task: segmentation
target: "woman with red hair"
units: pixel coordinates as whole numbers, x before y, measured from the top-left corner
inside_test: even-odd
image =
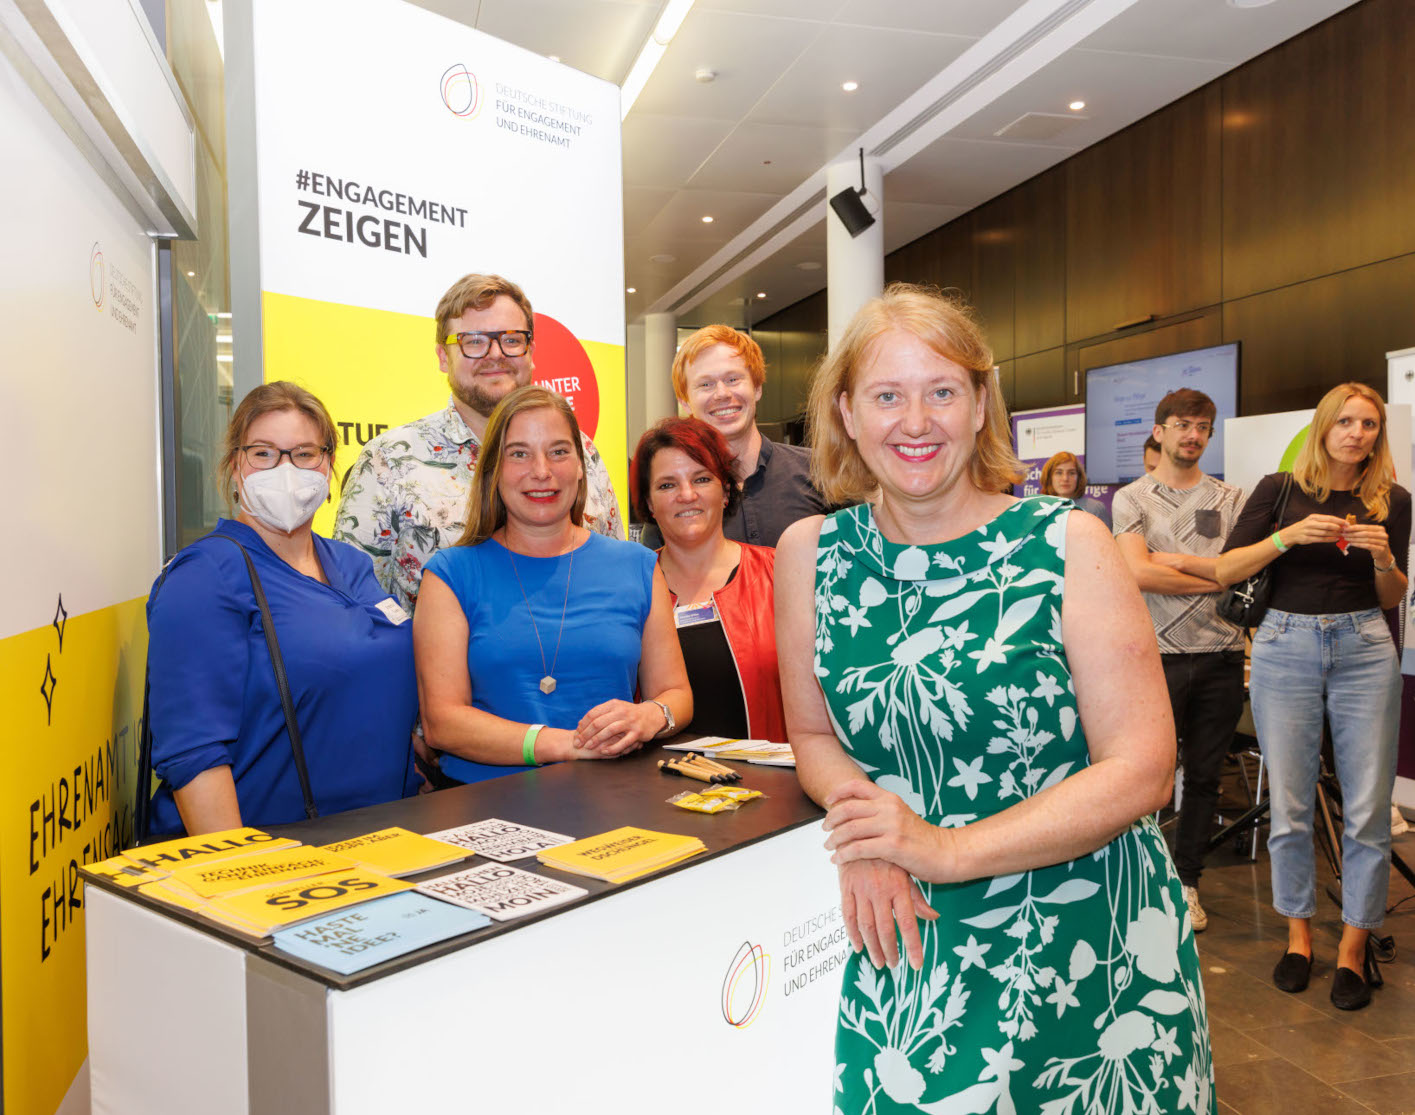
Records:
[[[743,495],[733,480],[733,457],[720,432],[696,418],[670,418],[659,423],[641,437],[631,465],[630,486],[639,517],[658,526],[664,541],[659,560],[674,607],[674,619],[695,701],[694,730],[706,735],[786,741],[777,662],[774,623],[774,549],[730,540],[723,535],[723,519],[736,511]]]

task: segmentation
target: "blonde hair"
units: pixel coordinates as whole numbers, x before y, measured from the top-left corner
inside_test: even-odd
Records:
[[[676,396],[684,405],[688,405],[687,380],[689,365],[708,349],[716,345],[724,345],[742,359],[755,388],[762,388],[765,380],[765,359],[759,344],[750,336],[724,324],[714,324],[699,329],[687,338],[678,349],[672,366],[671,375]]]
[[[877,483],[845,428],[837,400],[854,392],[858,371],[873,345],[893,329],[916,337],[933,352],[969,371],[973,393],[984,393],[984,423],[977,435],[969,471],[972,482],[980,491],[998,491],[1021,480],[1024,471],[1010,444],[1005,404],[993,380],[993,358],[981,330],[969,309],[961,302],[931,287],[896,282],[858,311],[814,377],[807,406],[812,480],[828,502],[839,504],[863,502],[877,490]]]
[[[466,516],[466,526],[456,545],[463,546],[480,544],[507,523],[507,511],[499,491],[506,439],[511,421],[517,415],[538,409],[554,409],[566,420],[581,468],[577,494],[570,513],[571,522],[581,524],[587,499],[587,471],[580,429],[572,408],[564,397],[541,386],[531,384],[514,389],[500,401],[490,416],[473,478]]]
[[[252,424],[266,414],[284,411],[294,411],[307,417],[318,429],[319,445],[324,448],[331,463],[337,444],[337,436],[333,420],[321,400],[308,390],[292,382],[282,380],[259,385],[251,390],[238,405],[228,425],[224,438],[223,455],[218,465],[221,489],[229,510],[234,509],[236,502],[235,474],[238,457]]]
[[[1085,470],[1079,459],[1070,451],[1060,451],[1047,460],[1041,469],[1040,482],[1041,493],[1045,495],[1057,495],[1052,479],[1055,469],[1065,464],[1074,465],[1077,475],[1076,496],[1084,495],[1087,482]]]
[[[462,277],[445,292],[435,310],[437,335],[436,342],[439,347],[445,345],[451,320],[460,316],[469,309],[486,310],[498,296],[507,296],[523,311],[527,331],[534,332],[534,316],[530,301],[518,285],[498,275],[472,273]]]
[[[1354,397],[1360,397],[1374,405],[1379,417],[1379,429],[1376,441],[1360,472],[1353,490],[1374,520],[1383,522],[1389,514],[1391,488],[1395,477],[1393,458],[1389,444],[1385,404],[1379,393],[1363,383],[1349,382],[1330,389],[1317,405],[1307,438],[1297,455],[1292,470],[1293,477],[1305,493],[1318,502],[1324,502],[1331,493],[1332,463],[1325,444],[1326,438],[1347,401]]]

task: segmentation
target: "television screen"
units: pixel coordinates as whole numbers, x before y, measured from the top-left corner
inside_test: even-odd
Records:
[[[1199,465],[1205,472],[1221,478],[1223,474],[1223,421],[1237,416],[1239,345],[1234,343],[1086,370],[1085,457],[1088,481],[1097,484],[1124,484],[1144,475],[1143,445],[1152,432],[1157,405],[1169,391],[1189,387],[1210,396],[1217,408],[1216,427]]]

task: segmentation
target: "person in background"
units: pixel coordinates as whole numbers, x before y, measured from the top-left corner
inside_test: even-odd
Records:
[[[263,622],[245,560],[233,540],[246,551],[257,571],[279,642],[316,806],[323,815],[396,799],[414,790],[411,732],[418,713],[409,618],[376,581],[371,560],[357,548],[313,534],[310,520],[328,495],[335,426],[320,400],[296,384],[281,381],[258,386],[240,402],[228,427],[219,474],[235,515],[177,554],[152,589],[147,608],[153,769],[162,781],[151,803],[152,832],[189,834],[292,822],[305,818],[304,802]]]
[[[1342,792],[1342,930],[1330,995],[1335,1006],[1349,1011],[1367,1006],[1380,975],[1368,941],[1385,917],[1390,871],[1390,829],[1401,683],[1397,653],[1383,611],[1397,607],[1406,591],[1411,512],[1411,494],[1396,482],[1384,404],[1378,392],[1361,383],[1345,383],[1329,391],[1318,404],[1308,434],[1293,464],[1290,494],[1280,523],[1272,521],[1285,479],[1281,472],[1262,478],[1247,501],[1216,565],[1216,579],[1230,585],[1272,565],[1270,608],[1253,634],[1250,694],[1257,732],[1271,783],[1270,852],[1274,909],[1288,920],[1288,942],[1272,976],[1279,989],[1294,993],[1307,987],[1313,960],[1311,920],[1316,910],[1313,814],[1325,718],[1330,723],[1333,757]]]
[[[414,611],[424,566],[434,552],[454,542],[465,528],[463,517],[491,411],[511,390],[530,383],[534,369],[534,313],[522,288],[499,275],[470,274],[459,279],[442,297],[436,309],[436,351],[440,373],[446,374],[452,397],[445,409],[371,438],[348,474],[332,535],[357,546],[372,557],[378,579],[407,611]],[[624,539],[624,527],[607,469],[592,442],[584,438],[587,489],[583,526],[610,537]]]
[[[992,389],[992,356],[973,317],[935,292],[898,283],[859,310],[817,374],[809,401],[814,471],[825,498],[853,507],[789,527],[777,551],[777,632],[789,738],[804,791],[826,808],[827,845],[839,870],[843,923],[855,951],[844,967],[834,1063],[838,1110],[964,1112],[1066,1111],[1083,1094],[1087,1111],[1213,1112],[1212,1059],[1194,934],[1162,836],[1149,815],[1170,795],[1175,745],[1160,666],[1138,592],[1102,523],[1051,497],[1015,500],[998,489],[1022,474],[1009,442],[1005,406]]]
[[[658,737],[670,735],[690,721],[694,710],[664,579],[653,554],[640,546],[603,537],[580,525],[587,495],[585,445],[568,401],[534,384],[509,393],[491,414],[461,538],[428,561],[413,627],[424,732],[446,778],[465,783],[517,773],[546,762],[619,757]]]
[[[1213,430],[1217,407],[1206,394],[1187,388],[1167,393],[1157,407],[1152,436],[1159,442],[1163,456],[1153,471],[1117,491],[1112,504],[1116,542],[1145,598],[1158,642],[1178,737],[1183,779],[1174,857],[1196,932],[1208,926],[1198,890],[1219,799],[1219,782],[1244,703],[1244,633],[1217,613],[1215,562],[1237,517],[1242,498],[1241,490],[1205,474],[1198,466]]]
[[[802,518],[830,510],[812,483],[809,475],[810,455],[805,447],[772,442],[762,436],[754,420],[765,382],[765,362],[760,346],[750,336],[720,323],[697,330],[680,345],[671,370],[677,399],[690,409],[691,415],[715,429],[725,440],[735,460],[734,474],[743,496],[739,513],[724,524],[726,538],[773,548],[786,527]]]
[[[1042,468],[1040,480],[1041,494],[1071,499],[1078,509],[1094,515],[1109,527],[1111,526],[1111,511],[1100,500],[1086,494],[1086,476],[1083,465],[1075,455],[1067,451],[1062,451],[1049,458]]]
[[[1160,445],[1152,433],[1145,441],[1142,454],[1145,473],[1153,472],[1161,458],[1161,452]]]
[[[775,550],[724,538],[723,522],[736,512],[742,497],[733,479],[731,454],[720,434],[699,419],[670,418],[660,422],[641,437],[630,468],[630,485],[639,519],[658,526],[664,543],[658,558],[674,609],[675,624],[694,698],[694,730],[702,735],[786,741],[776,650],[773,584]]]

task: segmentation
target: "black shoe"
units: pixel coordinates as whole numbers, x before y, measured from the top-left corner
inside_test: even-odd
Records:
[[[1312,964],[1312,958],[1298,953],[1286,952],[1273,970],[1273,984],[1280,990],[1291,993],[1301,992],[1307,988]]]
[[[1338,1009],[1353,1011],[1366,1007],[1371,1002],[1371,985],[1364,976],[1349,968],[1336,967],[1330,995],[1331,1001]]]

